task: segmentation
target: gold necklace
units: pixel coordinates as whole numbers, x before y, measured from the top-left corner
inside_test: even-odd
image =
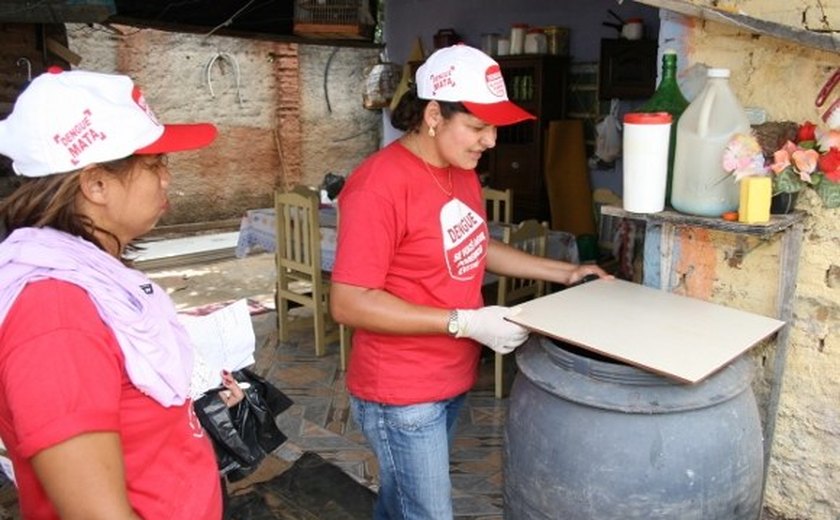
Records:
[[[420,151],[419,143],[412,143],[414,148],[416,149],[415,155],[420,158],[426,170],[441,190],[446,196],[452,198],[454,191],[454,187],[452,179],[451,165],[447,167],[449,190],[448,190],[443,186],[434,173]]]
[[[426,168],[426,170],[433,179],[438,186],[446,195],[446,196],[451,198],[453,196],[454,188],[452,179],[451,166],[447,167],[448,177],[449,191],[443,186],[429,166],[427,162],[421,157],[422,162]]]

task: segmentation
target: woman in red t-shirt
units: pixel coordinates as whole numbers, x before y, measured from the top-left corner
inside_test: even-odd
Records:
[[[212,445],[193,413],[189,384],[193,367],[192,346],[165,291],[128,265],[124,256],[132,241],[152,228],[168,207],[167,189],[172,178],[164,154],[207,146],[217,135],[213,125],[160,125],[129,77],[78,71],[52,70],[34,79],[19,97],[10,116],[0,123],[0,153],[11,158],[15,173],[28,179],[0,204],[0,222],[8,235],[0,245],[0,434],[13,464],[22,514],[26,519],[87,518],[127,519],[152,518],[220,520],[222,514],[220,478]],[[232,392],[222,398],[241,399],[241,391],[229,376],[223,382]]]
[[[499,65],[487,55],[463,44],[436,50],[416,72],[416,91],[405,94],[392,116],[392,124],[407,133],[363,162],[349,177],[338,199],[340,219],[336,260],[331,277],[331,313],[336,320],[355,329],[347,377],[353,415],[376,454],[379,464],[380,484],[375,519],[443,519],[452,517],[448,451],[458,412],[475,381],[481,344],[505,355],[527,340],[527,330],[504,319],[512,310],[499,306],[482,306],[481,287],[485,269],[501,275],[571,284],[590,274],[606,277],[605,271],[594,265],[581,266],[529,255],[489,237],[479,183],[474,170],[483,152],[495,145],[496,127],[534,118],[508,100]]]

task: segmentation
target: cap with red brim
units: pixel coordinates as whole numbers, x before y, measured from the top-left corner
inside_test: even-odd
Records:
[[[503,101],[495,103],[487,104],[468,102],[462,102],[465,108],[472,114],[487,123],[496,126],[503,126],[518,123],[523,121],[536,119],[536,117],[510,101]]]
[[[207,123],[201,123],[197,124],[168,124],[164,125],[164,132],[156,141],[135,151],[136,154],[159,154],[199,149],[211,144],[217,135],[217,130],[214,125]]]

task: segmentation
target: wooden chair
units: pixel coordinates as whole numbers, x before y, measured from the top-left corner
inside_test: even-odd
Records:
[[[509,225],[512,221],[512,199],[513,195],[511,189],[499,190],[486,187],[482,187],[482,194],[487,210],[487,218],[488,222],[495,222]]]
[[[308,320],[290,319],[289,312],[292,303],[312,310],[312,322],[315,338],[315,352],[317,356],[323,356],[329,343],[338,340],[340,344],[342,370],[345,366],[346,350],[349,340],[349,334],[332,321],[329,311],[329,274],[321,270],[321,246],[319,216],[319,197],[317,192],[303,187],[298,187],[290,191],[279,191],[275,193],[276,229],[277,246],[276,251],[278,336],[281,341],[287,341],[291,330],[309,325]]]
[[[546,252],[548,233],[547,225],[532,218],[523,222],[517,226],[508,226],[504,228],[503,242],[535,256],[545,256]],[[510,306],[544,295],[545,281],[538,280],[500,276],[498,284],[497,305]],[[495,352],[495,394],[497,398],[502,398],[504,393],[503,376],[503,355]]]

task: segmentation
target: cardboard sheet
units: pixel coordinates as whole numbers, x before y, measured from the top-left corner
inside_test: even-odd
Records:
[[[538,333],[565,341],[634,366],[685,382],[695,383],[710,375],[783,326],[782,321],[620,280],[597,280],[532,300],[521,305],[521,312],[508,319]]]

